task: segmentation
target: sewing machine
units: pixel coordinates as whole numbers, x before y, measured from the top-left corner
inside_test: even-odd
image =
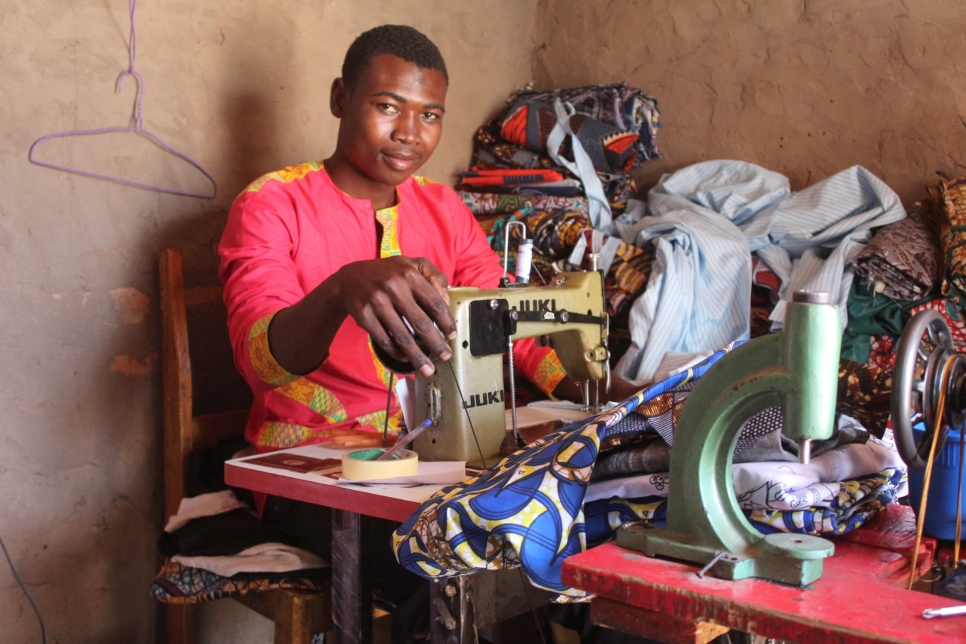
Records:
[[[838,314],[827,293],[798,292],[789,306],[783,332],[750,341],[722,358],[695,386],[679,417],[672,454],[666,528],[638,522],[617,530],[618,545],[653,555],[703,564],[702,573],[725,579],[756,577],[802,586],[821,577],[823,560],[835,551],[831,542],[815,536],[796,534],[760,535],[745,518],[734,496],[732,480],[732,456],[742,425],[760,411],[773,406],[783,407],[783,434],[799,441],[801,459],[807,463],[809,440],[829,438],[833,430],[841,333]]]
[[[547,335],[569,377],[584,382],[584,402],[592,407],[594,403],[587,383],[607,378],[609,374],[607,342],[608,322],[603,294],[603,277],[598,271],[558,273],[547,285],[526,285],[510,284],[498,289],[454,288],[449,289],[450,311],[457,324],[457,337],[449,341],[453,356],[446,362],[437,362],[434,376],[415,375],[416,424],[432,418],[433,424],[414,441],[414,448],[422,460],[464,460],[470,463],[492,465],[500,458],[500,448],[506,436],[505,402],[507,397],[504,385],[503,357],[508,351],[512,357],[513,341]],[[513,383],[511,379],[510,398],[514,402]]]

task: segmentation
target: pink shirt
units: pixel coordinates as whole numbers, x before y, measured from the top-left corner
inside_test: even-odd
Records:
[[[233,203],[220,245],[220,276],[225,286],[229,330],[237,367],[254,392],[254,402],[246,433],[247,440],[263,449],[274,449],[330,439],[332,428],[383,428],[390,374],[374,356],[367,334],[349,317],[343,322],[330,348],[329,357],[318,370],[305,376],[288,373],[276,363],[268,348],[267,327],[276,312],[296,303],[341,267],[350,262],[400,254],[428,259],[456,286],[496,287],[503,270],[470,212],[450,188],[416,176],[397,187],[397,205],[374,214],[369,201],[352,198],[334,185],[320,163],[307,163],[265,175],[249,186]],[[518,365],[538,386],[549,394],[565,375],[554,353],[524,340],[519,346]],[[394,397],[388,426],[398,428],[402,418]],[[383,235],[377,240],[376,218],[382,223]]]

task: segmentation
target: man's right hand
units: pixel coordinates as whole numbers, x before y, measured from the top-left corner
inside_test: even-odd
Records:
[[[342,300],[346,313],[354,319],[358,325],[369,333],[372,342],[394,358],[408,362],[428,377],[434,372],[433,359],[447,360],[452,355],[445,338],[456,337],[456,324],[449,311],[449,297],[446,291],[448,282],[446,276],[425,258],[400,257],[354,262],[337,271],[342,283]]]
[[[445,338],[455,336],[456,325],[448,309],[447,277],[425,258],[398,257],[359,261],[348,264],[327,279],[298,303],[277,313],[269,329],[269,344],[273,355],[281,366],[292,373],[306,374],[318,368],[328,355],[330,345],[347,315],[371,336],[372,342],[394,358],[408,362],[427,376],[434,372],[433,359],[449,359],[451,353]]]

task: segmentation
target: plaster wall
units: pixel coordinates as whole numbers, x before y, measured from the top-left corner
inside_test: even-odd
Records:
[[[144,78],[143,127],[209,170],[218,183],[218,196],[212,200],[163,194],[51,170],[27,163],[28,148],[35,139],[51,132],[130,125],[137,88],[131,77],[115,95],[115,79],[128,65],[129,4],[123,0],[0,0],[0,293],[4,327],[0,343],[0,535],[44,618],[48,642],[149,642],[155,639],[156,606],[147,591],[158,562],[155,545],[161,522],[159,331],[156,253],[171,245],[184,250],[189,283],[215,281],[215,249],[230,201],[251,179],[285,165],[325,158],[334,146],[337,122],[328,112],[328,91],[348,44],[360,31],[385,22],[413,24],[434,39],[447,59],[451,80],[444,138],[433,159],[420,173],[446,182],[469,158],[472,132],[511,90],[531,79],[530,50],[537,0],[492,0],[486,3],[392,0],[288,0],[284,2],[159,0],[137,3],[137,69]],[[37,153],[44,160],[181,190],[206,192],[210,186],[199,172],[135,134],[50,140]],[[271,624],[236,605],[220,602],[202,612],[203,642],[271,642]],[[0,642],[40,642],[39,626],[5,562],[0,559]]]
[[[533,74],[538,87],[559,87],[624,80],[658,98],[664,126],[657,139],[664,158],[643,168],[638,187],[647,188],[664,172],[704,160],[726,158],[749,161],[789,176],[796,191],[853,164],[863,165],[885,180],[906,203],[922,198],[924,185],[935,183],[937,170],[955,177],[966,174],[966,5],[956,0],[782,0],[690,0],[686,2],[643,0],[592,0],[582,3],[540,0]]]

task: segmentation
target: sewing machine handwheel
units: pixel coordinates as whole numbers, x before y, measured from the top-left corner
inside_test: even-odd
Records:
[[[942,384],[942,370],[948,358],[955,353],[949,328],[945,320],[936,311],[924,310],[914,316],[904,330],[897,348],[891,400],[892,426],[899,454],[910,468],[925,469],[935,428],[936,406],[939,389]],[[926,430],[917,441],[913,433],[913,425],[923,421]],[[941,430],[937,452],[942,446],[948,427],[948,420]]]

